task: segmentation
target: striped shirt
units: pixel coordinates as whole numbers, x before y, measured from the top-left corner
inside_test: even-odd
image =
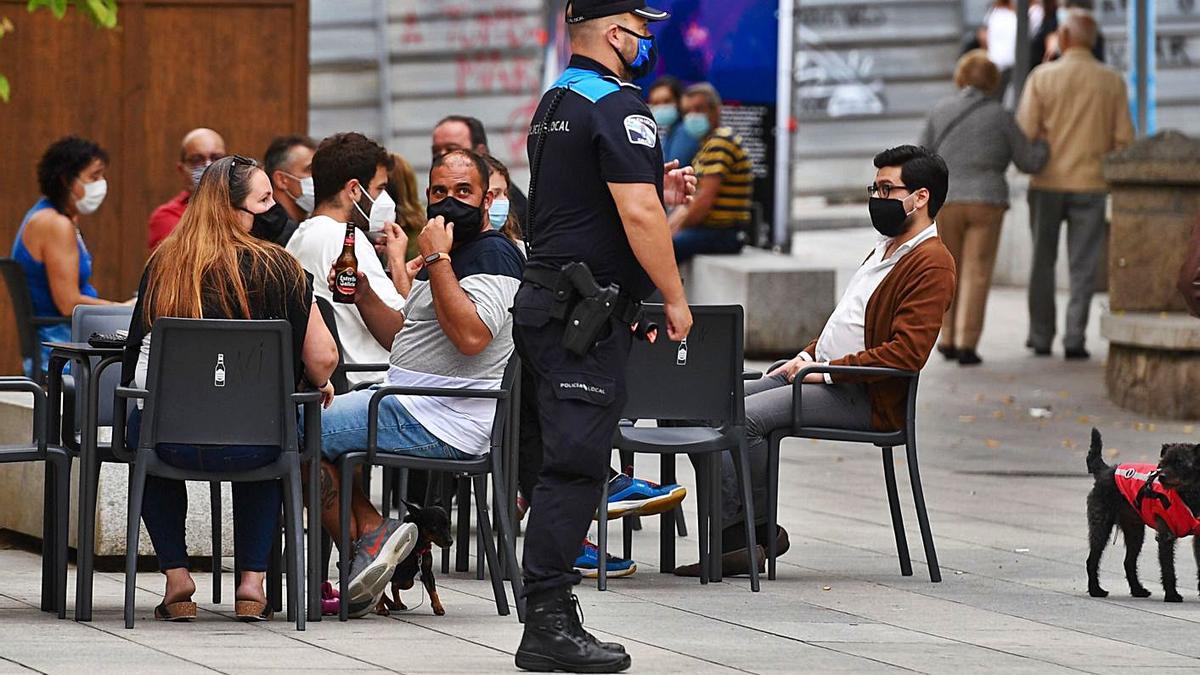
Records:
[[[717,196],[709,213],[702,226],[712,228],[727,228],[748,225],[751,219],[751,204],[753,196],[753,178],[752,161],[742,146],[742,139],[729,128],[723,127],[717,129],[705,139],[693,162],[698,177],[721,176],[721,181]]]

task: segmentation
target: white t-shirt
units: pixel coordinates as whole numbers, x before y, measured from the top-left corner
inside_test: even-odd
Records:
[[[989,13],[986,20],[988,58],[1001,70],[1005,70],[1015,66],[1017,34],[1017,14],[1009,8],[995,7]]]
[[[342,252],[347,226],[328,216],[317,215],[301,223],[288,243],[286,248],[314,278],[314,296],[323,298],[332,304],[344,361],[348,364],[387,364],[390,351],[379,344],[365,325],[356,306],[334,302],[325,280],[333,263]],[[373,291],[386,305],[397,311],[404,309],[405,300],[399,293],[384,269],[366,235],[360,231],[355,235],[355,249],[360,271],[365,274]],[[377,373],[351,373],[347,376],[351,386],[364,382],[377,382],[383,380],[383,372]]]

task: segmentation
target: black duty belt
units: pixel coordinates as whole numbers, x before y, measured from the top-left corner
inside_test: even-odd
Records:
[[[581,357],[585,356],[611,328],[610,321],[615,320],[628,326],[641,325],[642,304],[621,294],[619,286],[613,283],[603,287],[597,284],[587,265],[581,262],[571,262],[556,270],[535,265],[526,267],[523,280],[554,293],[554,302],[550,311],[550,318],[564,323],[562,347]]]
[[[580,288],[580,283],[573,279],[567,268],[556,270],[550,268],[527,266],[524,272],[524,280],[534,285],[553,292],[558,306],[562,308],[562,313],[554,312],[555,318],[565,319],[570,312],[570,306],[575,304],[574,299],[595,297],[602,290],[592,279],[591,283],[595,288],[595,292],[588,292]],[[623,294],[618,294],[608,302],[612,302],[611,317],[622,323],[634,325],[641,317],[642,303]],[[587,267],[579,263],[585,271]]]

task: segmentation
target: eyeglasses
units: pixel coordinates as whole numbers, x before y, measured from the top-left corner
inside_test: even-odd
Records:
[[[194,168],[202,166],[207,166],[227,156],[222,153],[214,153],[209,155],[195,154],[185,157],[183,161],[188,166]]]
[[[239,164],[253,167],[257,166],[257,161],[236,154],[231,157],[231,161],[229,165],[228,176],[228,183],[232,186],[234,179],[235,169]]]
[[[888,198],[893,190],[901,189],[912,192],[907,186],[901,185],[894,185],[885,183],[880,185],[872,184],[866,187],[869,197],[877,197]]]

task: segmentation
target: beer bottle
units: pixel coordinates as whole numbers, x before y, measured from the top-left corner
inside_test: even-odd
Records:
[[[342,253],[334,263],[335,278],[332,296],[334,302],[354,304],[357,282],[358,261],[355,252],[355,234],[356,226],[352,223],[348,223]]]

